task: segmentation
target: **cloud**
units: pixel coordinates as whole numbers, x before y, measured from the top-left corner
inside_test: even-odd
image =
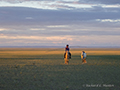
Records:
[[[79,0],[79,2],[82,2],[87,3],[85,2],[90,3],[103,4],[120,4],[120,1],[118,0]]]
[[[87,3],[85,2],[90,3],[100,3],[109,4],[113,4],[120,3],[120,1],[118,0],[108,0],[110,1],[104,0],[49,0],[52,2],[58,1],[61,2],[76,2]],[[11,3],[20,3],[28,1],[28,2],[32,1],[34,0],[4,0],[0,0],[1,1],[5,1]],[[44,1],[46,0],[35,0],[34,1]],[[49,1],[45,1],[47,2],[49,2]]]
[[[65,41],[70,41],[74,40],[70,37],[72,36],[52,36],[50,37],[46,37],[47,40],[56,41],[60,41],[67,40]]]
[[[11,1],[6,0],[6,2],[2,0],[0,5],[0,39],[1,45],[12,45],[12,44],[19,45],[60,45],[58,44],[63,45],[67,43],[74,45],[120,45],[119,40],[120,32],[119,28],[120,28],[119,22],[120,24],[120,4],[116,2],[118,1],[117,0],[113,1],[113,0],[108,1],[102,0],[52,0],[48,1],[42,0],[19,0]],[[8,44],[6,43],[9,42]],[[10,43],[11,40],[11,44]]]
[[[4,1],[0,1],[1,5],[0,3],[0,7],[22,7],[33,8],[37,9],[52,10],[72,10],[82,12],[91,11],[89,12],[98,11],[96,12],[105,11],[110,11],[108,12],[117,11],[115,12],[120,11],[119,8],[120,10],[120,4],[119,2],[117,3],[117,0],[115,1],[109,0],[111,1],[95,0],[75,0],[77,1],[71,0],[64,0],[60,1],[62,0],[59,1],[55,0],[49,1],[39,0],[41,1],[36,0],[32,1],[33,0],[26,0],[28,1],[24,0],[20,1],[18,0],[17,2],[15,1],[11,1],[16,3],[10,3],[10,1],[6,1],[8,0]],[[116,10],[111,10],[113,9],[118,9]],[[109,4],[105,3],[108,2],[109,2]],[[34,17],[30,18],[30,19],[34,19],[32,18]],[[116,3],[112,3],[115,2],[116,2]]]
[[[0,35],[0,41],[4,40],[4,42],[0,44],[2,45],[6,43],[6,45],[12,45],[14,42],[14,45],[20,45],[18,46],[25,45],[37,45],[35,44],[40,45],[53,45],[54,47],[55,43],[57,45],[66,45],[64,44],[69,43],[71,45],[78,45],[83,46],[98,45],[109,45],[107,46],[114,45],[119,45],[120,43],[119,41],[118,43],[120,36],[118,35],[114,36],[110,35],[106,36],[106,35],[97,36],[99,35],[92,35],[86,36],[88,35],[79,36],[70,35],[66,36],[45,36],[47,37],[43,36],[3,36],[2,39]],[[3,39],[4,38],[6,39]]]
[[[107,22],[120,22],[120,19],[96,19],[96,21]]]
[[[34,18],[30,17],[27,17],[24,19],[29,19],[29,20]]]
[[[11,35],[13,36],[7,35],[2,35],[1,37],[0,35],[0,39],[24,39],[28,40],[26,39],[31,40],[43,40],[41,41],[45,40],[58,41],[64,40],[68,40],[68,41],[73,39],[69,37],[71,36],[18,36],[20,35],[15,36]]]
[[[96,20],[97,19],[116,19],[120,18],[119,16],[120,12],[104,12],[102,7],[97,7],[97,8],[94,12],[92,11],[93,9],[90,11],[82,12],[76,11],[62,10],[58,11],[54,10],[43,10],[39,9],[41,10],[30,8],[23,8],[17,7],[19,8],[13,7],[1,7],[0,10],[1,11],[9,12],[7,14],[5,13],[0,14],[0,25],[3,26],[18,25],[20,26],[21,25],[25,26],[26,24],[26,26],[31,25],[29,26],[37,25],[42,26],[47,25],[49,29],[51,26],[51,28],[55,27],[53,28],[61,28],[66,27],[67,29],[69,25],[75,24],[79,24],[92,22]],[[65,26],[64,25],[64,24],[67,25],[67,26]],[[111,11],[111,9],[108,10]],[[115,8],[114,10],[116,10]]]
[[[4,28],[0,28],[0,31],[5,31],[9,29]]]
[[[39,9],[43,9],[56,10],[62,9],[71,10],[85,8],[93,8],[91,7],[95,5],[94,4],[90,4],[84,3],[85,4],[79,3],[75,3],[75,1],[68,1],[70,2],[64,1],[61,2],[57,1],[27,1],[15,3],[11,3],[3,1],[0,1],[1,3],[0,7],[9,7],[7,6],[12,7],[26,7]]]
[[[67,25],[51,25],[46,27],[50,28],[61,28],[70,27]]]
[[[30,30],[37,31],[41,30],[45,30],[45,28],[30,28]]]

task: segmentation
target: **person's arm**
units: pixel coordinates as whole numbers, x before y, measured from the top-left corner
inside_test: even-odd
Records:
[[[66,48],[65,49],[66,51]]]

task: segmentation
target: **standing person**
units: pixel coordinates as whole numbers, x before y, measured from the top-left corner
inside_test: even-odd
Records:
[[[87,63],[86,58],[87,54],[86,56],[85,50],[84,52],[83,50],[81,54],[82,64]]]

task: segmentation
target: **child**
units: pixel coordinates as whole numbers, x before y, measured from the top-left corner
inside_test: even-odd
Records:
[[[87,63],[86,59],[86,55],[85,51],[82,51],[81,55],[82,63],[82,64]]]

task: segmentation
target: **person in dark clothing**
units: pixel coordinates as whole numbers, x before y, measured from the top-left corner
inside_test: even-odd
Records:
[[[65,58],[66,52],[67,50],[69,54],[69,59],[71,59],[71,53],[69,52],[70,48],[69,50],[69,45],[67,44],[65,48],[64,58]]]
[[[65,50],[65,51],[69,51],[69,45],[67,43]]]

